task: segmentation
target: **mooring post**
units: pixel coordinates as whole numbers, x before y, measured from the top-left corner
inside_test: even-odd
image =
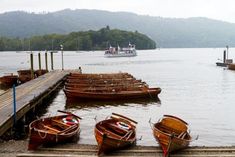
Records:
[[[47,71],[48,71],[48,67],[47,54],[47,50],[45,53],[45,64],[46,68],[45,66],[46,70]]]
[[[228,59],[229,47],[228,45],[226,46],[227,50],[227,59]]]
[[[34,79],[34,74],[33,61],[33,53],[30,54],[31,70],[31,79]]]
[[[15,84],[13,84],[13,106],[14,120],[14,127],[16,124],[16,95],[15,88]]]
[[[64,66],[63,53],[63,45],[60,45],[61,49],[61,53],[62,61],[62,70],[64,70]]]
[[[223,63],[227,62],[226,61],[226,50],[224,50],[223,57]]]
[[[39,66],[39,70],[41,70],[41,53],[39,51],[38,56],[38,60]]]
[[[54,70],[53,65],[53,51],[49,52],[51,53],[51,70]]]

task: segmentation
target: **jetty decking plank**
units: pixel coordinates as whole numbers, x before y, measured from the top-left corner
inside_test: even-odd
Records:
[[[32,102],[36,99],[41,97],[43,93],[44,94],[48,92],[49,93],[68,73],[69,75],[69,71],[52,71],[35,79],[16,87],[16,104],[17,120],[19,119],[34,106],[31,106],[31,102]],[[13,106],[12,89],[4,93],[4,94],[0,95],[0,136],[4,134],[9,128],[13,126]]]

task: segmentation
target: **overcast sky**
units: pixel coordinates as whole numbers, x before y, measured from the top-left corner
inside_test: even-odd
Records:
[[[44,12],[42,11],[51,12],[56,11],[68,8],[73,9],[93,9],[113,11],[126,11],[144,15],[158,16],[165,17],[175,17],[179,18],[196,17],[206,17],[226,21],[235,23],[235,0],[0,0],[0,12],[2,13],[7,11],[11,11],[20,10],[32,12]]]

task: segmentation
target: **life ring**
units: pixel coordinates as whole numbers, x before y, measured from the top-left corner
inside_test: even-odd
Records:
[[[71,116],[68,116],[62,119],[63,124],[64,123],[70,125],[78,124],[78,120]]]
[[[127,130],[131,129],[131,126],[123,122],[117,122],[117,124],[116,122],[117,126],[123,129]]]

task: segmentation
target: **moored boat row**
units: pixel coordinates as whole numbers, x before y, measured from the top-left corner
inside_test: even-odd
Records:
[[[8,87],[12,87],[14,85],[18,85],[20,83],[24,83],[33,79],[32,77],[31,70],[19,70],[17,71],[18,75],[14,75],[13,73],[7,74],[1,77],[0,78],[0,84],[1,84]],[[34,78],[38,77],[48,72],[47,70],[42,69],[40,70],[33,71],[33,74]]]
[[[28,70],[18,70],[17,72],[19,76],[19,79],[20,83],[24,83],[33,79],[34,78],[38,77],[42,75],[43,75],[49,71],[44,69],[33,71],[33,74],[30,73],[32,73],[30,69],[26,69]]]
[[[228,65],[228,69],[233,70],[235,70],[235,64],[232,63]]]
[[[18,82],[18,76],[17,75],[13,75],[12,73],[10,74],[8,74],[4,76],[0,77],[0,84],[4,85],[5,86],[12,86],[14,83],[16,85]]]
[[[67,114],[63,115],[40,119],[33,121],[30,125],[30,137],[28,147],[29,150],[34,150],[38,147],[43,144],[49,144],[62,143],[66,141],[77,140],[79,136],[80,132],[80,117],[70,112],[64,111],[59,111]],[[94,135],[98,145],[98,155],[105,154],[115,150],[123,149],[131,146],[136,144],[137,139],[136,132],[137,122],[134,120],[120,114],[112,113],[112,115],[104,120],[96,122],[94,130]],[[179,118],[174,116],[169,115],[165,115],[156,123],[152,123],[151,125],[154,137],[155,137],[162,149],[165,157],[171,152],[186,148],[192,140],[187,123]]]
[[[68,99],[87,99],[92,100],[90,99],[97,100],[121,100],[125,99],[146,98],[157,98],[158,94],[161,92],[161,88],[149,88],[149,87],[146,83],[141,80],[137,80],[135,77],[130,74],[126,73],[96,74],[87,74],[71,73],[67,78],[65,85],[64,91]]]

